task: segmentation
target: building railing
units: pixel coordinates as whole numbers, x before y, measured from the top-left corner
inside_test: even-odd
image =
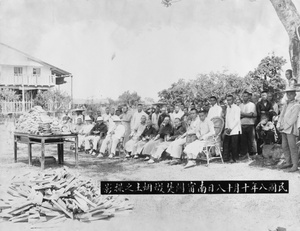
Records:
[[[34,106],[34,102],[32,100],[26,101],[24,101],[24,108],[23,106],[23,102],[20,100],[16,101],[0,101],[0,114],[15,113],[27,112],[28,111]],[[61,105],[60,107],[58,103],[53,102],[49,101],[51,102],[47,102],[47,105],[45,105],[45,110],[54,112],[60,110],[61,110]],[[65,107],[70,109],[71,107],[71,103],[67,103],[65,106]]]
[[[51,86],[55,85],[55,76],[51,75],[50,76],[34,75],[26,75],[16,74],[9,76],[4,76],[3,74],[1,75],[0,76],[0,84],[3,85],[16,85],[33,86],[44,85]]]
[[[25,101],[23,106],[23,102],[21,101],[0,101],[0,113],[2,114],[13,113],[17,113],[25,111],[29,111],[33,106],[33,101]]]

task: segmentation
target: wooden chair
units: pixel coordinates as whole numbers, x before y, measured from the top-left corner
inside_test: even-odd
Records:
[[[201,158],[199,159],[206,160],[207,162],[207,166],[209,165],[209,161],[215,159],[221,159],[222,163],[224,163],[221,151],[221,136],[224,126],[224,122],[223,118],[219,117],[215,117],[210,120],[214,123],[215,134],[212,138],[211,140],[207,141],[203,150],[203,154],[204,153],[206,157],[205,159]],[[212,156],[211,154],[213,149],[214,151],[215,149],[216,156]]]

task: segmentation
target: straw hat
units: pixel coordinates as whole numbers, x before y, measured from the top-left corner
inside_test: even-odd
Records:
[[[103,121],[103,117],[99,116],[101,117],[97,117],[96,121]]]

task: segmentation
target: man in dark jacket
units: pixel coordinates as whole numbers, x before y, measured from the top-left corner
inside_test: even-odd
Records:
[[[147,162],[149,163],[153,163],[161,157],[163,152],[167,149],[172,142],[173,141],[182,135],[185,134],[186,130],[186,127],[182,125],[181,119],[177,118],[175,118],[174,123],[173,135],[167,140],[164,142],[160,143],[156,150],[154,154],[152,154],[151,158],[152,159]]]
[[[161,113],[158,118],[158,127],[160,128],[162,123],[167,115],[168,116],[169,116],[167,112],[167,108],[165,106],[161,108]]]
[[[89,136],[86,137],[85,142],[87,144],[88,144],[91,140],[92,144],[92,148],[89,150],[87,145],[86,146],[86,153],[90,153],[91,155],[95,155],[97,150],[98,142],[106,136],[108,129],[106,124],[104,122],[103,124],[103,119],[102,117],[98,117],[96,121],[96,123],[90,132]]]

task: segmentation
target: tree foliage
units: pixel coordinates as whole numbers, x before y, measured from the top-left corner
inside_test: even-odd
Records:
[[[228,94],[240,95],[245,88],[246,88],[246,84],[243,78],[240,77],[236,74],[230,74],[225,71],[221,73],[219,72],[212,72],[208,74],[199,74],[195,79],[187,81],[181,79],[177,82],[172,84],[170,88],[162,90],[158,94],[161,101],[172,104],[176,102],[182,102],[184,103],[198,99],[204,100],[211,96],[216,96],[220,98],[224,98]]]
[[[71,101],[71,97],[68,94],[57,89],[50,89],[50,90],[39,92],[34,100],[34,104],[42,106],[45,110],[49,110],[50,111],[54,110],[56,111],[65,110],[69,108],[69,105]]]
[[[280,92],[285,88],[285,80],[281,78],[282,67],[287,61],[281,57],[276,56],[273,54],[262,59],[257,68],[249,72],[244,79],[236,74],[228,73],[227,71],[219,72],[212,72],[208,74],[200,74],[194,79],[187,81],[183,79],[180,79],[176,82],[172,84],[170,88],[162,90],[158,94],[161,101],[172,104],[176,102],[181,102],[185,103],[189,101],[200,99],[204,100],[213,95],[223,99],[228,94],[232,94],[236,96],[240,96],[246,90],[259,93],[264,90],[274,92],[278,97],[282,96]]]
[[[281,76],[282,70],[282,66],[286,64],[286,60],[282,57],[275,56],[274,54],[268,56],[261,60],[257,68],[254,69],[254,71],[250,71],[245,78],[246,83],[249,85],[250,90],[256,92],[260,93],[262,91],[270,91],[274,93],[279,97],[283,95],[280,92],[284,89],[286,84],[284,79]]]
[[[0,88],[0,100],[10,101],[14,101],[19,100],[20,96],[19,98],[19,94],[18,96],[15,91],[10,89],[4,88]]]
[[[125,91],[125,92],[121,94],[118,98],[118,103],[121,104],[125,104],[129,106],[137,105],[141,99],[141,97],[136,93],[138,92],[132,92],[132,93],[128,91]]]

